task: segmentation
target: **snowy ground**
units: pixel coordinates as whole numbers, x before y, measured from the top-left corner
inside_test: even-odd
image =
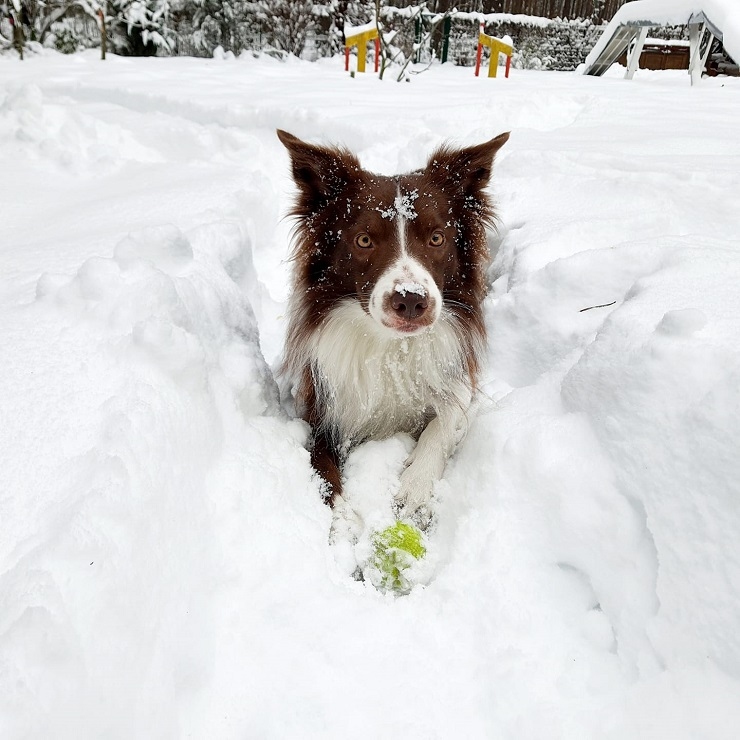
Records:
[[[682,73],[640,73],[634,81],[515,71],[510,80],[474,79],[471,69],[437,68],[403,84],[344,76],[339,61],[314,64],[266,60],[110,59],[103,64],[93,54],[0,59],[0,450],[0,735],[4,738],[602,738],[735,738],[740,724],[740,258],[740,80],[707,80],[694,89]],[[496,168],[494,188],[502,220],[489,300],[490,360],[480,414],[437,490],[438,526],[429,539],[426,584],[397,599],[348,577],[348,550],[326,544],[330,522],[304,448],[308,430],[280,409],[271,374],[284,334],[289,223],[280,220],[292,197],[287,156],[274,134],[276,126],[313,140],[341,142],[356,151],[367,167],[386,174],[415,168],[446,137],[468,144],[513,130]],[[357,449],[347,467],[348,490],[373,527],[389,523],[388,501],[410,441],[399,438]]]

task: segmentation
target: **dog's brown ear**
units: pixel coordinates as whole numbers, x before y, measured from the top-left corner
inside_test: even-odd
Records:
[[[307,215],[315,211],[332,198],[340,194],[353,177],[360,171],[360,164],[356,157],[346,150],[310,144],[283,130],[277,130],[277,136],[288,150],[291,160],[293,178],[301,193],[295,210],[296,215]]]
[[[477,195],[489,182],[496,153],[508,141],[510,133],[506,132],[484,143],[461,149],[457,149],[446,145],[437,150],[430,158],[427,166],[427,170],[444,191],[450,189],[470,195]]]

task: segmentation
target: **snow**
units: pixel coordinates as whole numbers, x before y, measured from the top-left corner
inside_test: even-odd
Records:
[[[377,208],[378,211],[384,219],[392,220],[398,217],[409,220],[414,220],[418,215],[416,211],[415,202],[418,198],[418,191],[414,190],[407,193],[399,193],[394,199],[393,203],[384,208]]]
[[[689,88],[684,73],[639,71],[634,81],[522,70],[507,80],[477,80],[470,69],[439,65],[403,84],[346,76],[340,59],[316,63],[261,59],[110,58],[102,64],[94,53],[0,58],[0,138],[2,230],[0,245],[0,450],[0,735],[5,738],[158,737],[445,738],[608,737],[735,738],[740,720],[740,470],[736,441],[740,433],[740,200],[739,80],[715,78]],[[331,522],[305,449],[309,431],[279,406],[273,375],[285,332],[292,188],[287,155],[273,131],[279,127],[315,142],[345,144],[371,169],[388,174],[417,169],[446,138],[470,145],[512,129],[494,169],[500,224],[486,310],[491,346],[476,417],[436,491],[436,521],[411,594],[396,598],[350,576],[370,553],[370,534],[392,523],[391,497],[412,441],[403,436],[358,447],[346,463],[347,492],[367,526],[358,543],[327,544]]]
[[[344,29],[345,38],[349,38],[358,36],[377,30],[377,24],[374,19],[367,23],[357,26],[352,26],[348,24],[345,24]]]
[[[600,38],[585,60],[585,68],[589,68],[598,58],[616,29],[622,24],[648,21],[655,25],[686,25],[692,16],[704,12],[706,16],[723,34],[723,44],[728,54],[735,60],[740,60],[740,5],[734,0],[634,0],[621,6],[617,11]]]
[[[678,39],[664,39],[649,37],[645,37],[645,45],[673,46],[676,47],[690,47],[690,43],[688,40]]]
[[[404,296],[408,293],[416,294],[425,297],[427,292],[423,285],[416,282],[406,281],[406,282],[397,284],[394,291]]]
[[[500,13],[463,12],[459,11],[454,14],[455,20],[470,20],[485,23],[502,24],[507,23],[544,28],[552,24],[552,20],[545,17],[522,14]]]

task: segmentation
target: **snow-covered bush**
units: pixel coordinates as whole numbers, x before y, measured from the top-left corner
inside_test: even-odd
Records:
[[[519,66],[523,68],[537,68],[559,70],[574,70],[585,58],[595,43],[601,32],[600,28],[593,25],[590,20],[568,20],[556,19],[544,28],[528,28],[526,33],[522,33],[519,45]],[[536,67],[535,60],[541,60],[541,67]]]
[[[48,37],[50,42],[56,50],[66,54],[72,54],[79,50],[81,46],[78,41],[73,32],[65,22],[56,24],[52,30],[52,34]]]
[[[37,41],[45,46],[55,48],[65,53],[71,53],[80,49],[96,47],[102,42],[98,16],[104,11],[108,45],[118,53],[136,55],[170,54],[173,50],[173,37],[170,24],[170,0],[46,0],[26,0],[22,5],[27,22],[23,29],[29,41]]]
[[[182,55],[211,56],[216,47],[220,46],[225,50],[237,54],[246,49],[257,51],[274,50],[283,54],[301,55],[311,35],[314,39],[319,17],[311,0],[260,0],[256,2],[246,2],[242,0],[197,0],[193,2],[179,0],[173,6],[172,17],[175,33],[175,52]],[[315,57],[325,55],[324,45],[316,45]]]
[[[552,11],[549,0],[522,0],[498,2],[491,0],[465,0],[454,4],[441,0],[348,0],[104,0],[24,0],[29,20],[28,38],[68,52],[101,44],[97,26],[99,9],[105,9],[108,45],[119,53],[134,55],[180,55],[211,56],[218,46],[237,54],[244,50],[269,51],[312,59],[341,53],[344,45],[344,27],[364,24],[372,20],[378,10],[385,32],[394,33],[394,47],[403,51],[396,60],[402,64],[413,55],[416,60],[442,57],[443,35],[439,18],[448,11],[452,18],[448,59],[466,67],[474,64],[479,20],[486,19],[486,31],[498,36],[510,35],[515,47],[514,66],[549,69],[574,69],[588,53],[598,32],[592,19],[603,18],[617,0],[565,0],[557,5],[560,13],[580,12],[586,20],[551,20],[542,16]],[[432,35],[419,47],[415,16],[423,18],[421,36]],[[79,18],[87,19],[86,27],[80,28]]]
[[[112,33],[113,45],[119,53],[137,56],[152,56],[158,53],[168,54],[173,46],[173,40],[169,22],[170,0],[108,0],[107,9],[111,17],[108,23]]]
[[[502,15],[500,19],[489,16],[485,26],[486,33],[501,38],[508,35],[513,41],[514,51],[512,61],[514,68],[556,70],[573,70],[583,61],[601,33],[601,28],[588,20],[547,19],[534,16],[529,16],[514,20]],[[448,58],[461,66],[472,66],[475,62],[480,19],[475,15],[460,14],[453,18],[453,25],[450,37],[450,49]]]
[[[85,49],[97,47],[100,42],[100,33],[96,22],[91,18],[82,14],[68,16],[51,25],[50,32],[44,40],[45,46],[54,48],[62,53],[69,54]]]
[[[314,3],[310,0],[261,0],[259,12],[269,44],[277,49],[287,52],[296,56],[300,56],[305,46],[307,35],[314,31],[316,20],[313,10]]]
[[[312,60],[340,53],[344,47],[344,26],[366,24],[372,17],[374,3],[360,0],[328,0],[322,3],[309,0],[260,0],[253,2],[238,0],[177,0],[173,3],[171,17],[175,33],[175,53],[183,55],[210,56],[218,45],[237,54],[244,50],[261,51],[280,57],[290,54]]]

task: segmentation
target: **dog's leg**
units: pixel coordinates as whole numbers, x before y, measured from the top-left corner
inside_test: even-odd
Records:
[[[339,451],[335,442],[335,438],[322,422],[325,417],[325,411],[322,406],[315,384],[311,367],[307,364],[302,373],[301,380],[296,393],[296,402],[301,412],[301,416],[315,432],[311,449],[311,465],[323,481],[322,492],[325,501],[330,507],[334,508],[337,498],[342,496],[342,488],[340,466],[341,461]]]
[[[342,487],[340,465],[340,456],[335,446],[325,435],[320,433],[316,436],[311,454],[311,462],[313,467],[323,480],[324,495],[326,503],[332,508],[332,522],[329,538],[331,542],[336,543],[342,541],[353,543],[357,541],[362,530],[363,521],[342,495]]]
[[[468,413],[471,405],[471,392],[466,388],[460,390],[455,397],[438,409],[437,416],[431,420],[422,433],[414,450],[407,460],[406,467],[400,478],[400,487],[395,500],[405,516],[410,516],[418,510],[427,506],[432,496],[434,484],[442,477],[447,460],[466,433],[469,421]]]
[[[339,454],[335,447],[322,432],[316,435],[311,453],[311,465],[324,482],[323,493],[325,500],[333,509],[338,498],[341,498],[342,489]]]

